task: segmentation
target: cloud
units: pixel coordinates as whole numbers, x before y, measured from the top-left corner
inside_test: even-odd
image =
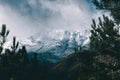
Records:
[[[77,30],[82,31],[90,28],[91,20],[91,19],[96,17],[96,11],[95,9],[90,2],[90,0],[0,0],[0,24],[7,24],[8,28],[10,29],[11,33],[10,37],[14,35],[17,36],[22,39],[23,38],[25,38],[34,34],[40,32],[44,34],[48,32],[46,31],[50,31],[54,29],[58,29],[73,30],[73,31]]]

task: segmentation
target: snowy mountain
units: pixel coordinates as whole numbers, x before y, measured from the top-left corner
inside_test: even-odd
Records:
[[[90,35],[89,31],[86,30],[86,31],[82,33],[80,32],[71,32],[63,30],[55,30],[51,32],[48,32],[48,35],[41,36],[41,35],[42,34],[38,33],[32,36],[25,40],[20,41],[21,45],[25,45],[26,46],[28,51],[31,52],[35,52],[40,53],[49,52],[54,54],[55,55],[62,57],[66,56],[78,50],[79,50],[80,45],[83,49],[90,47],[88,46],[89,42],[89,35]]]
[[[81,48],[84,49],[88,49],[89,47],[89,40],[90,32],[86,30],[87,31],[81,32],[77,32],[76,30],[76,32],[61,30],[54,30],[50,32],[49,32],[45,35],[40,34],[42,33],[38,33],[24,40],[20,40],[19,43],[20,41],[20,46],[25,45],[27,49],[27,50],[29,53],[32,52],[36,52],[40,54],[40,56],[42,56],[45,60],[46,56],[49,61],[52,60],[53,62],[54,57],[56,61],[56,57],[60,58],[65,57],[71,54],[72,53],[73,53],[80,50]],[[5,44],[5,48],[9,48],[8,47],[10,48],[10,45],[13,43],[10,41]]]

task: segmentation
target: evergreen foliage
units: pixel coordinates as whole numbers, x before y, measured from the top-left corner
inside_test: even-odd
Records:
[[[92,0],[94,4],[95,4],[97,8],[110,11],[112,16],[113,16],[113,17],[118,24],[120,23],[120,13],[119,15],[120,11],[120,0]]]
[[[120,37],[119,30],[119,26],[116,26],[113,20],[110,20],[107,16],[103,15],[103,21],[99,16],[99,21],[98,26],[95,21],[96,20],[93,20],[93,24],[90,26],[92,27],[90,39],[90,43],[91,49],[99,51],[105,50],[109,49],[114,50],[118,52],[120,51]]]
[[[19,42],[16,42],[16,37],[13,37],[13,45],[11,46],[13,53],[16,53],[16,51],[19,45]]]
[[[6,30],[6,25],[4,24],[3,23],[2,28],[0,34],[0,55],[3,49],[3,45],[6,41],[6,39],[9,33],[9,30]]]
[[[6,29],[6,25],[2,25],[2,28],[0,34],[0,80],[47,80],[119,80],[120,78],[120,58],[119,60],[120,54],[119,55],[120,49],[120,39],[119,28],[118,24],[120,23],[120,14],[119,16],[120,10],[119,12],[120,6],[120,0],[93,0],[94,4],[100,9],[102,9],[109,10],[115,21],[112,20],[107,17],[108,16],[103,15],[103,18],[97,18],[99,19],[99,23],[97,24],[95,20],[92,20],[93,24],[92,22],[91,28],[92,27],[90,39],[90,43],[91,49],[89,50],[83,50],[79,51],[75,50],[76,51],[75,54],[72,54],[62,60],[61,61],[61,62],[54,64],[50,64],[49,62],[46,64],[42,63],[42,60],[41,63],[39,58],[38,60],[38,55],[39,54],[35,53],[32,54],[33,58],[30,60],[25,46],[22,46],[22,48],[19,48],[19,42],[16,41],[16,37],[13,37],[13,43],[11,47],[12,50],[8,49],[3,49],[3,46],[7,39],[8,33],[9,35],[9,30]],[[106,55],[101,53],[106,53]]]
[[[16,37],[13,37],[13,43],[11,47],[12,50],[8,49],[4,49],[3,46],[6,41],[7,37],[9,33],[9,30],[6,29],[6,25],[2,25],[2,28],[0,34],[0,79],[3,80],[12,80],[10,79],[15,80],[34,80],[32,79],[31,79],[27,76],[31,74],[29,72],[34,70],[35,69],[36,71],[34,71],[34,74],[38,72],[36,72],[38,70],[32,67],[34,67],[33,62],[37,64],[38,64],[37,55],[33,55],[36,57],[34,57],[34,61],[32,61],[30,62],[29,60],[27,51],[25,46],[21,46],[23,47],[20,49],[18,49],[19,45],[19,42],[16,41]],[[39,77],[39,76],[40,75],[36,76]],[[38,71],[40,72],[39,69]],[[30,66],[31,65],[33,66]]]

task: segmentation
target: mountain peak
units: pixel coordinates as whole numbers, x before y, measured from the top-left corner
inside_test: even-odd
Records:
[[[86,42],[89,42],[89,33],[90,35],[89,31],[79,32],[75,31],[77,32],[73,31],[75,32],[64,30],[54,30],[50,32],[48,32],[48,35],[42,35],[39,33],[36,34],[25,40],[21,41],[22,46],[23,45],[27,45],[26,46],[29,52],[30,51],[35,52],[37,51],[38,53],[49,52],[55,55],[57,55],[61,56],[65,53],[68,54],[66,53],[70,53],[74,52],[74,48],[78,48],[80,46],[84,46],[88,43]]]
[[[76,31],[59,30],[58,30],[52,30],[54,31],[47,32],[47,35],[45,34],[38,33],[24,40],[19,40],[20,44],[20,47],[24,45],[25,46],[26,46],[28,52],[47,53],[45,54],[49,53],[55,56],[61,57],[65,57],[72,53],[74,53],[76,51],[80,50],[80,46],[81,47],[84,49],[88,49],[89,47],[89,41],[90,31],[87,30],[82,32]],[[10,46],[12,43],[12,41],[8,41],[5,45],[5,48],[10,48]]]

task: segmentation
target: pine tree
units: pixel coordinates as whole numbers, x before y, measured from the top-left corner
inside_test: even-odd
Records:
[[[11,46],[13,54],[14,53],[16,53],[16,51],[19,45],[19,42],[16,42],[16,37],[13,37],[13,45]]]
[[[23,63],[25,65],[27,65],[29,61],[26,48],[25,46],[22,46],[21,53],[22,53]]]
[[[120,23],[120,13],[119,15],[120,11],[120,0],[92,0],[94,4],[95,4],[97,8],[110,11],[112,16],[113,16],[113,17],[118,24]]]
[[[6,30],[6,25],[4,24],[3,23],[2,28],[0,34],[0,53],[1,53],[3,49],[3,45],[6,41],[6,39],[9,33],[9,30]]]
[[[120,49],[120,41],[119,28],[118,27],[120,26],[116,26],[113,20],[111,20],[107,17],[103,15],[103,22],[99,16],[99,24],[97,25],[95,21],[96,20],[93,20],[93,24],[90,26],[92,27],[90,39],[91,40],[90,45],[92,50],[93,49],[99,51],[109,49],[113,49],[111,50],[118,51],[119,53]]]
[[[6,54],[1,54],[3,50],[3,46],[6,41],[7,37],[9,33],[9,30],[6,29],[6,25],[4,24],[3,24],[1,29],[0,36],[0,69],[4,68],[2,66],[7,64],[8,63],[8,59]],[[6,52],[6,51],[5,50],[5,52]]]

